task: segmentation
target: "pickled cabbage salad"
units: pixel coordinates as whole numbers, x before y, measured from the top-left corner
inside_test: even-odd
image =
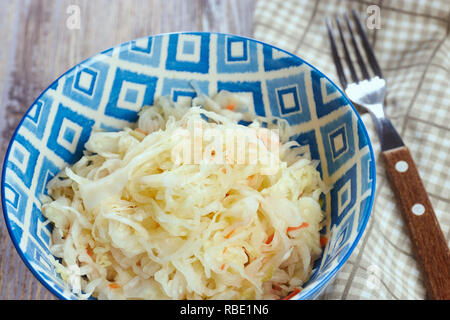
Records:
[[[94,129],[86,144],[83,158],[57,175],[47,184],[49,196],[42,199],[42,212],[53,225],[51,248],[56,269],[66,284],[66,289],[81,299],[92,297],[99,299],[281,299],[300,291],[310,275],[313,263],[321,254],[320,233],[324,218],[318,197],[327,190],[316,168],[318,163],[311,160],[306,149],[294,141],[288,141],[291,134],[289,125],[282,119],[250,116],[247,100],[240,96],[224,90],[212,97],[200,94],[188,104],[172,101],[167,97],[156,98],[154,105],[143,108],[135,125],[117,132],[106,132]],[[231,148],[228,142],[234,133],[237,138]]]

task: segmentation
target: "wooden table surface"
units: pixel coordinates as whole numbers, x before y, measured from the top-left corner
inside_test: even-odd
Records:
[[[176,31],[209,31],[226,32],[248,36],[252,36],[252,23],[255,0],[89,0],[0,0],[0,120],[0,142],[1,166],[10,137],[27,109],[40,93],[60,75],[79,62],[103,50],[123,42],[148,35]],[[0,299],[56,299],[53,295],[37,281],[19,257],[10,239],[3,219],[0,219]]]

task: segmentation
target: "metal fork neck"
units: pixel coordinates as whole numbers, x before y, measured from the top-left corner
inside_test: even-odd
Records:
[[[366,109],[370,112],[372,116],[378,119],[385,118],[386,118],[384,110],[384,107],[382,103],[377,103],[375,104],[365,105]]]
[[[381,147],[381,151],[385,151],[404,146],[404,143],[397,131],[392,124],[390,120],[384,117],[384,111],[382,117],[375,116],[371,111],[372,117],[374,121],[376,130],[380,139]]]

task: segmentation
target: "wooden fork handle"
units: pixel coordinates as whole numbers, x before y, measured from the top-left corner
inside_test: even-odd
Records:
[[[409,231],[416,259],[421,267],[429,299],[442,300],[450,300],[450,252],[445,238],[439,225],[430,201],[410,152],[406,146],[382,152],[385,163],[388,177],[396,195],[398,203]]]

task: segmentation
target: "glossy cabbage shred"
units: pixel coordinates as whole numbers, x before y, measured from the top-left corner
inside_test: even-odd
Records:
[[[153,106],[144,107],[135,126],[118,132],[105,132],[95,129],[86,144],[83,157],[76,163],[62,171],[48,183],[48,198],[43,199],[43,213],[53,224],[51,251],[59,259],[54,261],[57,271],[67,283],[67,289],[83,299],[91,296],[101,299],[279,299],[298,289],[308,280],[314,260],[321,255],[319,230],[324,217],[318,198],[326,189],[316,168],[318,163],[310,160],[307,150],[294,141],[289,141],[290,129],[286,122],[275,118],[253,117],[248,111],[248,103],[238,95],[222,91],[213,97],[202,95],[192,100],[191,105],[173,102],[167,97],[158,97]],[[238,152],[247,152],[250,143],[259,146],[258,157],[275,160],[275,167],[268,173],[266,165],[259,163],[214,162],[213,155],[225,151],[225,144],[212,144],[206,139],[200,143],[213,156],[194,164],[174,156],[174,149],[187,142],[185,132],[191,133],[198,127],[224,133],[234,129],[250,138]],[[275,153],[268,148],[268,139],[279,139],[279,152]],[[275,135],[262,135],[252,133],[275,129]],[[237,124],[241,120],[252,122],[247,126]]]

